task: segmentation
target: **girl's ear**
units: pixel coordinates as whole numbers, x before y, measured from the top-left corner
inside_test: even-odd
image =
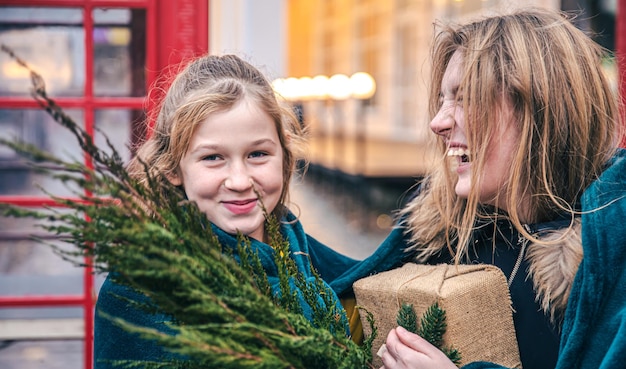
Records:
[[[182,179],[179,173],[178,174],[178,170],[175,170],[175,171],[166,175],[166,177],[171,184],[175,186],[179,186],[182,185]]]

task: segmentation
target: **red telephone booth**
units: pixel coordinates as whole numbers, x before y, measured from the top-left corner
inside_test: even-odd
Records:
[[[7,46],[44,77],[49,95],[98,142],[104,143],[104,133],[112,140],[117,150],[128,158],[132,155],[129,149],[145,136],[146,111],[151,105],[147,98],[151,86],[157,84],[161,73],[170,65],[208,50],[208,0],[15,0],[0,0],[0,43]],[[58,271],[66,270],[67,266],[48,266],[49,260],[61,260],[57,255],[48,255],[50,248],[28,240],[38,230],[23,220],[0,218],[0,282],[0,315],[0,340],[59,339],[84,339],[84,368],[92,368],[93,311],[96,295],[92,270],[76,268],[67,276]],[[4,53],[0,53],[0,136],[24,140],[66,158],[82,158],[82,154],[71,138],[42,111],[30,95],[30,81],[27,73]],[[9,150],[0,147],[0,202],[32,207],[54,206],[43,190],[67,197],[75,196],[71,189],[62,188],[33,172]],[[79,309],[82,313],[81,319],[67,318],[58,312],[59,308]],[[52,318],[38,319],[25,313],[39,309],[54,311]],[[90,158],[84,157],[85,162],[88,166]]]

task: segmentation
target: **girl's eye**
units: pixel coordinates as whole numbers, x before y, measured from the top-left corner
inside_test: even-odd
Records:
[[[261,151],[254,151],[256,152],[252,152],[249,156],[252,158],[260,158],[268,155],[266,154],[268,153]]]
[[[211,154],[213,155],[207,155],[202,158],[203,161],[214,161],[219,160],[220,156],[216,154]]]

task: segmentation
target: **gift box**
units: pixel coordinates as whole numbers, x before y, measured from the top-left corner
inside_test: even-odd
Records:
[[[518,348],[513,321],[511,301],[506,278],[500,269],[491,265],[427,265],[408,263],[402,267],[358,280],[353,285],[357,303],[366,337],[371,334],[371,328],[367,322],[366,311],[372,314],[379,333],[373,343],[374,366],[379,367],[383,363],[376,354],[385,341],[389,331],[397,326],[397,315],[403,303],[412,304],[419,320],[427,309],[436,302],[446,315],[447,329],[443,337],[445,347],[451,347],[458,350],[461,356],[461,365],[476,361],[486,361],[495,363],[511,368],[521,368]]]

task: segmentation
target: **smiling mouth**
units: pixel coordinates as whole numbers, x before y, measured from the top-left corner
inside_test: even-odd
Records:
[[[470,163],[470,151],[469,149],[457,148],[449,148],[447,154],[448,157],[459,157],[461,163]]]
[[[256,207],[257,199],[251,199],[247,200],[226,201],[222,204],[231,212],[238,215],[241,214],[245,214],[250,212]]]

